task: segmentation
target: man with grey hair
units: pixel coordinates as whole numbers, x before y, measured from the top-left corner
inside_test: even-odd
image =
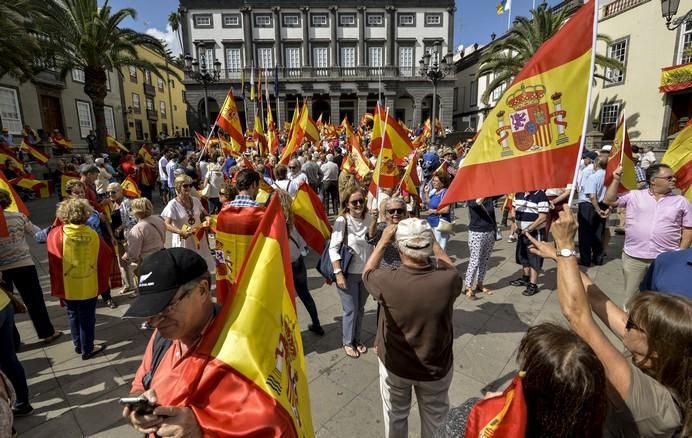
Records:
[[[411,405],[411,387],[415,390],[420,413],[421,436],[430,438],[443,421],[449,409],[448,391],[453,377],[453,360],[452,349],[453,333],[452,318],[454,302],[462,290],[462,280],[450,259],[438,245],[427,221],[412,217],[386,227],[374,251],[364,267],[363,279],[368,291],[378,302],[383,310],[379,315],[376,342],[379,364],[380,388],[383,405],[385,438],[408,437],[408,417]],[[394,242],[400,254],[401,267],[397,269],[379,269],[387,245]]]
[[[331,154],[326,154],[326,162],[320,166],[323,176],[322,184],[323,196],[323,202],[326,213],[329,213],[329,208],[331,204],[334,214],[338,214],[339,198],[338,183],[339,171],[340,169],[334,161],[334,156]]]

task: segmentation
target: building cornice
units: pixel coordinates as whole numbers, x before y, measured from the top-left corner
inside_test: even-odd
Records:
[[[286,0],[246,0],[236,6],[230,7],[228,0],[180,0],[180,7],[191,10],[200,9],[226,10],[240,7],[269,8],[276,7],[295,8],[297,2]],[[394,2],[391,0],[368,0],[367,5],[368,8],[383,8],[390,7],[394,4],[398,8],[429,8],[433,7],[447,8],[451,8],[455,7],[455,0],[398,0]],[[304,6],[319,8],[327,8],[334,5],[334,0],[310,0],[301,2]],[[363,6],[363,0],[345,0],[338,3],[340,8],[357,8]]]

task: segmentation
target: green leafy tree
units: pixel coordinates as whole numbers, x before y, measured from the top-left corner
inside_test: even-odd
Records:
[[[55,60],[63,78],[73,69],[83,69],[85,78],[84,92],[92,101],[94,113],[97,142],[97,152],[106,151],[106,128],[104,106],[104,100],[107,94],[107,72],[111,71],[120,74],[121,68],[133,67],[163,77],[161,71],[168,71],[176,77],[179,76],[164,64],[150,62],[140,58],[137,53],[137,47],[147,48],[158,53],[165,54],[165,49],[162,43],[155,38],[120,26],[126,18],[136,18],[136,10],[129,8],[113,11],[107,0],[100,8],[95,0],[44,0],[45,18],[37,22],[37,27],[47,38],[48,42],[44,45],[45,55]]]
[[[483,103],[487,104],[493,91],[511,82],[542,44],[553,36],[562,26],[569,16],[569,11],[565,8],[557,10],[551,9],[544,3],[535,9],[531,9],[531,17],[518,17],[507,35],[490,46],[482,55],[479,61],[478,77],[491,75],[492,79],[481,98]],[[595,64],[605,69],[624,70],[624,66],[619,61],[602,55],[596,54]],[[597,39],[607,44],[611,43],[610,37],[598,34]],[[610,81],[597,71],[594,77]]]
[[[9,74],[21,80],[29,79],[34,73],[34,61],[39,49],[39,44],[35,37],[29,34],[28,30],[34,19],[41,16],[42,2],[35,0],[0,0],[0,77]]]

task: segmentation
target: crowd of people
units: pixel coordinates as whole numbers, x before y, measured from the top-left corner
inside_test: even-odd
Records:
[[[49,345],[62,335],[51,323],[26,238],[47,243],[52,295],[65,305],[74,352],[87,361],[107,347],[95,342],[97,297],[113,309],[124,302],[113,290],[133,299],[125,316],[143,318],[142,329],[154,329],[131,389],[158,406],[147,414],[125,407],[123,414],[136,431],[164,436],[204,436],[203,417],[221,408],[211,394],[205,406],[171,406],[170,389],[180,374],[180,365],[193,356],[199,337],[217,314],[212,282],[217,264],[213,237],[215,217],[227,209],[264,208],[261,192],[280,197],[286,219],[295,292],[310,316],[308,330],[321,337],[325,333],[308,286],[306,261],[309,246],[293,224],[292,200],[305,183],[319,196],[334,225],[327,248],[342,309],[340,348],[347,357],[357,359],[372,348],[377,356],[386,437],[407,437],[412,389],[416,394],[423,437],[463,436],[471,413],[487,408],[482,399],[472,399],[451,411],[448,393],[453,377],[453,309],[460,294],[473,301],[494,292],[484,283],[494,245],[503,235],[495,215],[498,210],[511,219],[509,242],[515,241],[519,276],[508,282],[528,297],[539,293],[544,259],[557,262],[557,293],[568,327],[544,323],[530,328],[517,350],[526,413],[525,436],[683,437],[692,434],[692,295],[689,266],[692,255],[692,207],[687,199],[674,193],[675,174],[646,150],[637,163],[640,187],[623,194],[618,191],[621,169],[615,172],[610,186],[604,184],[608,153],[585,151],[574,187],[548,188],[444,206],[443,199],[465,156],[465,149],[430,146],[413,158],[420,187],[414,194],[401,187],[368,190],[371,181],[342,167],[349,154],[343,138],[302,146],[284,166],[277,156],[247,153],[229,157],[217,148],[196,149],[187,145],[106,156],[84,155],[58,159],[55,180],[61,198],[52,226],[40,231],[24,214],[3,211],[9,235],[0,237],[0,337],[1,397],[11,401],[14,417],[32,413],[24,370],[16,354],[21,345],[13,314],[26,308],[38,337]],[[617,210],[622,212],[616,232],[624,232],[623,268],[626,305],[615,304],[580,268],[606,263],[610,227],[607,221]],[[456,269],[462,257],[447,250],[460,208],[468,209],[468,258],[463,275]],[[281,436],[281,427],[271,430],[242,419],[242,403],[230,410],[228,427],[249,430],[262,436]],[[367,346],[362,331],[367,297],[377,301],[377,336],[373,346]],[[625,346],[614,345],[595,321],[594,314]],[[0,208],[10,205],[11,194],[0,189]],[[572,190],[576,191],[576,215],[566,203]],[[164,205],[159,215],[154,212],[155,197]],[[363,157],[376,162],[365,143]],[[11,415],[1,401],[3,419]],[[259,396],[245,386],[249,398]],[[125,183],[135,183],[135,193]]]

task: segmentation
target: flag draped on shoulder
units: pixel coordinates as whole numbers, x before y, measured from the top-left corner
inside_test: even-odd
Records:
[[[287,230],[278,197],[274,197],[267,208],[249,247],[238,277],[238,283],[232,300],[227,301],[200,342],[196,355],[207,357],[185,370],[181,384],[194,389],[184,403],[195,410],[195,406],[218,393],[218,402],[226,408],[221,412],[208,413],[195,411],[198,420],[207,434],[232,437],[251,436],[310,438],[314,436],[306,370],[300,327],[298,323],[288,241]]]
[[[588,1],[561,27],[556,34],[544,43],[522,69],[485,120],[476,140],[442,201],[442,206],[458,201],[553,187],[565,187],[572,181],[586,125],[590,80],[593,69],[593,43],[595,39],[595,1]]]
[[[3,210],[7,211],[16,212],[22,212],[25,216],[29,217],[29,211],[25,204],[21,198],[17,193],[10,182],[7,179],[4,173],[0,170],[0,189],[4,190],[10,194],[11,203],[8,207]]]
[[[637,180],[632,149],[626,126],[625,114],[624,110],[620,117],[607,165],[605,177],[605,186],[608,187],[611,183],[613,179],[613,174],[618,167],[622,165],[622,175],[620,179],[620,184],[618,188],[618,193],[620,193],[637,189]]]
[[[214,252],[216,267],[217,301],[223,303],[231,296],[240,266],[246,254],[253,236],[266,210],[264,207],[237,207],[229,206],[223,208],[219,213],[216,220],[216,246]]]
[[[47,247],[51,286],[51,294],[57,297],[70,300],[83,300],[92,298],[108,290],[113,252],[93,229],[85,225],[74,225],[66,224],[52,229],[48,236]]]
[[[129,151],[124,145],[119,142],[113,137],[109,135],[106,138],[107,146],[108,150],[113,153],[117,153],[123,151],[121,152],[129,153]]]
[[[235,98],[231,90],[229,90],[223,105],[217,117],[216,123],[225,133],[231,137],[231,142],[237,144],[239,152],[244,152],[246,147],[245,142],[245,138],[242,130]]]
[[[25,150],[35,159],[42,164],[46,164],[50,158],[36,148],[32,146],[27,142],[23,140],[20,146],[20,148]]]
[[[303,183],[298,190],[292,203],[292,208],[294,215],[294,225],[296,229],[301,235],[311,249],[313,249],[316,253],[321,254],[324,248],[325,243],[330,236],[332,229],[322,203],[319,197],[307,183]]]
[[[668,148],[661,161],[661,163],[669,165],[677,178],[676,183],[676,187],[681,190],[681,194],[687,198],[692,203],[692,125],[688,124],[682,131],[680,131]]]

